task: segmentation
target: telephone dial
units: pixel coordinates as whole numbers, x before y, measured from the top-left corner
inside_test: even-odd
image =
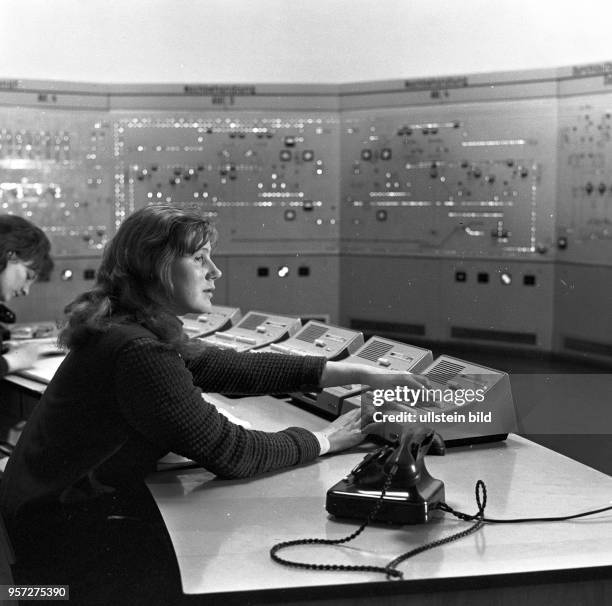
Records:
[[[445,493],[443,482],[432,477],[425,466],[425,457],[426,453],[443,455],[445,451],[444,441],[433,429],[421,426],[407,428],[402,434],[399,440],[385,445],[369,454],[352,470],[348,476],[327,491],[326,510],[334,516],[366,520],[378,505],[373,521],[384,522],[395,524],[417,524],[430,521],[438,504],[444,501]]]

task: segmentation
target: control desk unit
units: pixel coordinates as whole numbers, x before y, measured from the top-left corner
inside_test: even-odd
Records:
[[[218,331],[201,339],[202,342],[219,347],[232,349],[236,351],[245,351],[258,348],[262,348],[278,341],[282,341],[296,334],[302,326],[300,319],[293,317],[269,314],[264,312],[250,311],[234,326],[224,331]]]

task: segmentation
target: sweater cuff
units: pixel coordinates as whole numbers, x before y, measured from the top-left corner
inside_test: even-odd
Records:
[[[319,443],[320,447],[319,457],[325,454],[329,451],[331,447],[330,442],[326,435],[321,432],[313,432]]]
[[[320,452],[320,444],[313,432],[301,427],[290,427],[285,430],[288,434],[293,436],[300,445],[300,452],[297,464],[301,464],[313,460],[319,456]]]

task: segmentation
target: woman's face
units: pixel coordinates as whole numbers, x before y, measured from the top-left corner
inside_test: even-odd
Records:
[[[214,281],[223,275],[211,259],[211,250],[210,243],[208,243],[191,255],[176,258],[172,263],[171,272],[171,277],[174,288],[172,298],[170,302],[173,314],[182,315],[188,313],[202,313],[211,311],[211,301],[215,287]]]
[[[25,262],[14,256],[13,256],[8,259],[6,267],[0,274],[0,302],[7,302],[13,298],[28,295],[31,284],[36,280],[36,272]]]

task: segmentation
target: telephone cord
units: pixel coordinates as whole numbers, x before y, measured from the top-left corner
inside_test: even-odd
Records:
[[[497,524],[510,523],[548,522],[566,521],[596,514],[612,510],[612,506],[605,507],[575,514],[570,514],[565,516],[545,517],[520,518],[500,519],[484,517],[481,519],[485,523],[493,523]],[[443,502],[437,505],[437,509],[450,514],[464,521],[470,521],[475,520],[478,514],[474,515],[466,514],[455,510],[447,504]]]
[[[323,564],[300,562],[280,557],[278,551],[293,546],[318,544],[329,545],[338,545],[346,543],[358,537],[375,517],[383,503],[384,497],[399,466],[395,463],[387,475],[385,483],[376,504],[365,520],[357,530],[348,536],[338,539],[307,538],[277,543],[269,550],[272,560],[282,565],[311,570],[376,572],[385,574],[388,579],[403,579],[403,572],[397,569],[397,565],[409,558],[425,551],[462,538],[480,529],[483,525],[484,511],[486,504],[486,486],[482,480],[478,480],[475,490],[478,507],[478,512],[471,518],[477,521],[468,529],[418,547],[402,554],[394,559],[385,566],[363,565]]]
[[[423,552],[465,537],[477,531],[487,523],[513,523],[566,521],[612,510],[612,506],[564,516],[506,519],[487,518],[484,514],[487,500],[487,492],[485,483],[481,480],[476,481],[475,494],[478,511],[474,514],[468,514],[457,511],[444,502],[437,504],[436,509],[452,515],[466,522],[474,521],[474,524],[465,530],[423,545],[399,555],[385,566],[304,563],[286,559],[279,556],[278,552],[282,549],[295,546],[316,544],[329,545],[340,545],[348,542],[358,537],[374,519],[381,507],[386,493],[397,470],[397,462],[387,475],[383,488],[376,504],[365,520],[357,530],[348,536],[338,539],[309,538],[283,542],[274,545],[270,550],[270,556],[276,562],[283,565],[298,568],[314,570],[376,572],[385,574],[388,579],[403,579],[403,573],[396,568],[402,562]]]
[[[273,561],[286,566],[311,570],[375,572],[386,574],[388,578],[403,578],[403,572],[396,570],[388,570],[388,566],[329,564],[320,564],[300,562],[283,558],[277,555],[280,550],[290,547],[301,545],[323,544],[324,545],[338,545],[349,542],[359,536],[370,523],[381,508],[383,501],[385,495],[397,470],[397,462],[387,475],[385,483],[376,504],[365,520],[357,530],[348,536],[338,539],[308,538],[282,542],[275,544],[270,550],[270,555]]]

